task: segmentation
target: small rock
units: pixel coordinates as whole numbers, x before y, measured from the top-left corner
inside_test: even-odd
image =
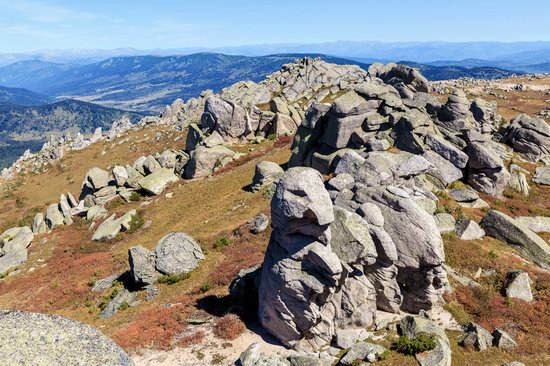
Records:
[[[447,213],[439,213],[435,215],[435,220],[438,228],[441,234],[450,233],[455,231],[455,226],[456,222],[455,218],[451,215]]]
[[[456,224],[456,228],[457,234],[461,240],[465,240],[465,241],[481,239],[485,236],[485,232],[475,221],[471,220],[461,220]]]
[[[510,298],[513,298],[523,300],[527,302],[533,301],[533,297],[531,289],[531,281],[527,272],[521,271],[512,271],[507,274],[506,278],[506,282],[504,287],[505,295]]]
[[[492,334],[494,339],[493,342],[494,346],[500,348],[511,349],[517,347],[517,344],[511,336],[506,332],[502,330],[497,328]]]
[[[253,220],[249,221],[250,231],[254,234],[258,234],[266,230],[269,225],[269,221],[268,217],[264,214],[263,213],[259,213]]]
[[[465,333],[462,337],[459,342],[460,345],[466,348],[472,348],[478,351],[482,351],[489,348],[493,345],[493,336],[486,330],[477,324],[473,323],[468,323],[464,328]]]

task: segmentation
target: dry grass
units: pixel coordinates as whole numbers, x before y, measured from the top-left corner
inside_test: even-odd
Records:
[[[152,220],[152,225],[135,233],[122,233],[114,242],[96,243],[91,241],[92,233],[84,220],[76,220],[73,226],[56,228],[51,234],[38,235],[30,249],[30,256],[17,276],[7,278],[0,284],[0,307],[60,314],[96,326],[127,349],[149,346],[161,348],[173,347],[173,337],[187,327],[186,315],[195,312],[201,299],[210,296],[224,297],[227,293],[226,286],[240,269],[261,263],[270,232],[255,236],[243,228],[246,222],[260,212],[268,212],[269,200],[260,193],[249,193],[243,189],[251,182],[257,160],[264,159],[283,164],[289,159],[288,145],[275,149],[273,140],[255,146],[258,153],[252,158],[206,179],[179,182],[170,186],[166,192],[174,193],[172,200],[161,196],[127,204],[111,204],[110,212],[123,213],[133,208],[140,209],[145,220]],[[206,259],[193,273],[191,277],[171,286],[160,285],[161,293],[154,301],[146,302],[118,313],[115,317],[105,321],[98,318],[98,306],[104,295],[90,292],[90,280],[105,277],[113,273],[128,271],[127,250],[134,245],[141,245],[152,250],[160,238],[168,233],[182,231],[194,237],[205,248]],[[105,155],[88,160],[94,153],[87,150],[72,153],[64,163],[69,166],[62,174],[53,169],[41,177],[24,177],[17,190],[27,201],[45,209],[48,203],[58,200],[60,193],[65,191],[78,192],[80,183],[69,183],[65,175],[82,178],[90,166],[106,167],[115,163],[126,163],[143,154],[158,150],[159,146],[140,145],[135,157],[128,153],[127,144],[119,145],[115,141]],[[0,221],[8,227],[28,210],[17,208],[13,205],[15,198],[0,198],[1,203],[10,203],[12,209],[0,209]],[[213,250],[209,247],[218,237],[231,235],[231,244],[219,250]],[[213,287],[204,295],[199,289],[208,282]],[[145,133],[152,137],[155,133],[148,130],[137,132],[140,140]],[[39,180],[43,189],[28,190]],[[41,238],[49,239],[45,245],[37,245]],[[96,154],[104,147],[93,146]],[[233,230],[241,227],[241,233],[236,235]],[[77,168],[77,161],[84,162]],[[140,207],[147,200],[150,204]]]

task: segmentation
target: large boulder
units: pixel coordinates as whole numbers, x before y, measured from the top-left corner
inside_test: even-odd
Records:
[[[13,311],[1,311],[0,316],[0,363],[6,365],[98,365],[129,366],[133,365],[131,358],[116,344],[100,332],[90,326],[56,315],[51,315]]]
[[[159,168],[159,169],[145,177],[141,178],[138,183],[142,190],[152,195],[156,195],[161,194],[168,185],[169,184],[178,181],[178,177],[174,174],[173,169],[165,168]]]
[[[233,158],[236,154],[231,150],[224,146],[217,145],[210,148],[203,146],[197,147],[191,154],[190,159],[185,169],[185,177],[188,179],[198,178],[210,175],[215,169],[222,166]]]
[[[550,154],[550,126],[543,119],[535,117],[531,117],[525,114],[521,114],[513,119],[504,133],[502,141],[508,144],[516,151],[520,153],[528,159],[535,162]]]
[[[221,97],[211,96],[206,101],[203,114],[201,118],[201,124],[202,128],[211,131],[217,131],[223,138],[237,138],[243,135],[246,131],[247,114],[245,109],[233,102],[224,100]]]
[[[487,234],[512,246],[518,249],[526,256],[538,265],[546,269],[550,269],[550,247],[545,241],[526,226],[503,213],[495,210],[490,210],[483,219],[480,224]]]
[[[191,237],[184,233],[171,233],[160,239],[155,250],[156,262],[155,266],[158,271],[164,274],[174,274],[178,275],[188,273],[194,270],[205,257],[199,244]]]
[[[507,186],[510,179],[510,174],[506,168],[503,161],[500,157],[491,147],[479,142],[475,142],[468,145],[466,152],[469,158],[468,163],[468,182],[472,187],[481,192],[499,197]]]
[[[87,172],[85,180],[85,184],[89,186],[91,189],[98,190],[108,185],[110,180],[108,172],[99,168],[95,167]]]

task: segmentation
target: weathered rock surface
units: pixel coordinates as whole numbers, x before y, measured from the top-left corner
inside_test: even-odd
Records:
[[[6,230],[0,237],[0,274],[5,274],[10,270],[23,263],[27,260],[27,249],[30,245],[34,237],[32,230],[28,227],[17,227]]]
[[[105,308],[101,311],[100,316],[101,319],[109,319],[113,317],[121,308],[131,306],[134,302],[136,298],[136,294],[131,292],[126,289],[123,289],[118,291],[117,295],[109,302]]]
[[[130,269],[135,283],[147,285],[154,284],[161,275],[156,269],[156,258],[155,253],[150,251],[145,248],[140,246],[136,246],[129,249],[128,253]]]
[[[284,170],[276,163],[268,161],[262,161],[258,163],[257,162],[251,188],[253,190],[258,190],[276,181],[284,174]]]
[[[464,326],[464,334],[459,341],[459,344],[464,347],[474,349],[477,351],[482,351],[492,347],[493,343],[493,336],[486,330],[477,324],[473,323],[469,323]]]
[[[506,332],[498,328],[494,330],[492,334],[493,338],[493,344],[495,347],[507,349],[511,349],[517,347],[517,344],[515,340]]]
[[[187,164],[185,171],[185,177],[188,179],[203,177],[211,174],[215,169],[223,166],[226,162],[231,161],[235,154],[236,153],[224,146],[215,146],[210,148],[201,146],[192,151],[188,164]]]
[[[541,167],[537,167],[536,170],[535,174],[533,178],[533,182],[537,184],[544,185],[550,185],[550,167],[548,166],[543,166]]]
[[[535,117],[533,118],[525,114],[521,114],[513,119],[503,135],[503,141],[509,144],[515,150],[531,161],[535,162],[550,154],[550,127],[543,119]]]
[[[155,250],[156,260],[156,269],[163,274],[181,274],[188,273],[195,269],[201,261],[205,258],[200,246],[192,237],[184,233],[171,233],[160,239]]]
[[[133,365],[131,358],[117,345],[100,332],[89,326],[60,316],[13,311],[1,311],[0,316],[0,363],[7,365],[98,365],[129,366]]]
[[[122,231],[127,231],[130,227],[130,223],[133,217],[138,214],[134,208],[122,216],[117,219],[115,214],[114,214],[101,223],[94,233],[92,239],[92,240],[97,241],[108,241],[113,239]]]
[[[526,226],[506,215],[496,210],[490,210],[481,222],[481,226],[488,235],[507,243],[520,250],[526,256],[538,265],[546,269],[550,269],[550,246],[541,238]]]
[[[533,296],[531,288],[531,280],[527,272],[521,271],[512,271],[507,274],[504,286],[504,294],[508,297],[522,300],[528,302],[533,301]]]
[[[536,233],[546,233],[550,232],[550,217],[542,216],[531,217],[527,216],[521,217],[516,217],[516,221],[523,225],[527,226],[531,230]]]
[[[178,181],[178,177],[174,174],[173,169],[165,168],[160,168],[153,173],[141,178],[138,183],[141,188],[142,189],[149,194],[154,195],[158,195],[162,193],[168,184]]]
[[[467,240],[465,241],[481,239],[485,236],[485,232],[475,221],[471,220],[460,220],[456,225],[456,230],[458,237],[462,240]]]

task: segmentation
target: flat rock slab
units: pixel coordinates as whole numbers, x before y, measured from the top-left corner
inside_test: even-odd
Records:
[[[173,169],[164,168],[160,168],[160,169],[149,175],[139,180],[139,184],[142,189],[148,193],[153,195],[157,195],[163,192],[167,185],[177,181],[178,177],[174,174]]]
[[[0,364],[5,365],[96,365],[127,366],[134,365],[129,356],[117,345],[99,331],[89,326],[60,316],[14,311],[1,311],[0,316]]]
[[[496,210],[490,210],[481,222],[481,226],[485,231],[489,235],[508,244],[520,249],[525,255],[542,268],[546,269],[550,269],[550,246],[540,237],[526,226],[514,219]]]

